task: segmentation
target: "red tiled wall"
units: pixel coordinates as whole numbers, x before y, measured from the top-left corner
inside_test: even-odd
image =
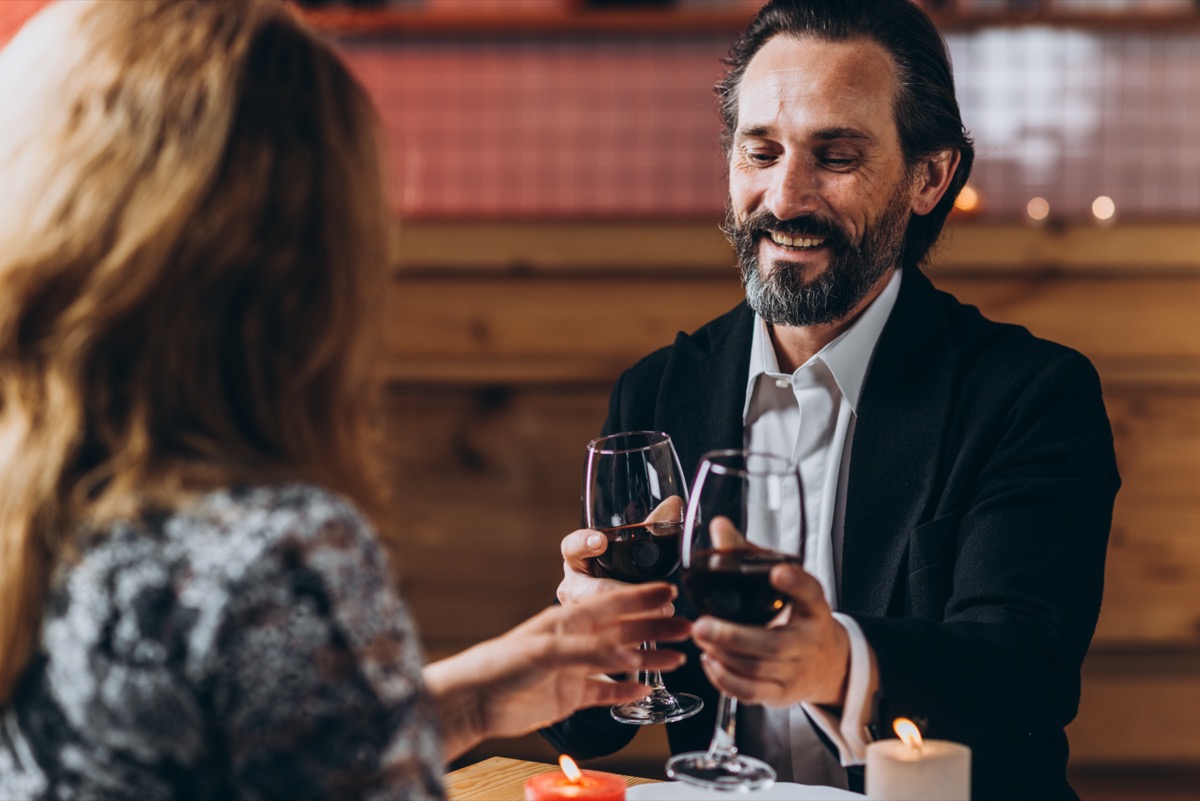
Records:
[[[583,40],[499,41],[460,47],[450,44],[428,44],[347,46],[344,50],[354,69],[376,99],[391,141],[397,203],[402,213],[422,217],[704,217],[721,210],[724,182],[713,84],[720,75],[725,40],[637,39],[626,42]]]
[[[719,125],[711,87],[720,75],[729,35],[579,39],[546,38],[342,44],[347,58],[377,100],[392,140],[397,208],[409,217],[481,217],[720,218],[725,197],[723,164],[718,145]],[[1052,217],[1086,219],[1097,195],[1112,196],[1120,219],[1200,218],[1200,33],[1011,27],[948,34],[964,119],[976,141],[978,155],[973,182],[982,196],[984,218],[1020,219],[1030,198],[1040,195],[1050,202]]]
[[[513,36],[345,41],[338,46],[377,102],[389,138],[393,197],[398,211],[409,218],[578,219],[719,219],[724,209],[725,183],[713,86],[731,35],[715,33],[690,36]],[[1018,219],[1033,196],[1049,199],[1053,217],[1085,220],[1097,195],[1111,196],[1122,219],[1194,219],[1200,217],[1200,33],[1193,28],[1177,32],[1017,26],[948,34],[964,117],[979,152],[972,181],[982,196],[984,218]],[[6,41],[46,0],[0,0],[0,44]]]

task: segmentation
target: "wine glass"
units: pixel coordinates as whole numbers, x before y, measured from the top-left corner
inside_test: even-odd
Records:
[[[765,625],[785,610],[789,598],[769,585],[769,573],[775,565],[785,563],[803,564],[804,526],[800,478],[796,463],[779,455],[737,450],[710,451],[702,458],[693,487],[684,527],[682,584],[686,595],[698,612],[746,625]],[[775,782],[775,771],[763,761],[739,754],[735,742],[737,700],[722,692],[713,739],[708,750],[678,754],[665,763],[668,777],[712,789],[745,791],[770,787]]]
[[[609,543],[604,553],[593,560],[593,574],[636,584],[668,578],[679,566],[683,514],[687,504],[687,489],[680,464],[669,435],[659,432],[623,432],[590,441],[587,447],[587,461],[583,490],[583,525],[604,533]],[[636,726],[678,721],[695,715],[704,706],[700,698],[686,694],[673,695],[665,688],[660,671],[643,671],[639,677],[649,690],[642,699],[611,707],[613,719]],[[647,641],[642,648],[653,649],[656,644]]]

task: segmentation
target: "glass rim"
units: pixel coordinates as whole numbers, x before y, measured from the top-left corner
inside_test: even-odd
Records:
[[[782,474],[788,472],[799,472],[799,466],[793,459],[779,454],[763,451],[743,449],[718,449],[704,453],[700,459],[701,466],[707,463],[709,471],[721,475],[740,475],[752,477],[762,477]],[[762,459],[777,464],[779,469],[768,468],[759,470],[753,470],[746,467],[734,467],[715,460],[721,457],[730,457],[737,456],[748,462],[750,458]]]
[[[595,438],[588,442],[586,449],[589,452],[605,455],[612,455],[637,452],[653,446],[672,442],[669,434],[659,431],[646,430],[642,431],[634,431],[620,432]],[[646,438],[643,444],[633,447],[602,447],[600,443],[639,436]]]

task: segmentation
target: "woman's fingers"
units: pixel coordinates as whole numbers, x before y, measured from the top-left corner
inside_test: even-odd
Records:
[[[662,616],[677,595],[677,589],[672,585],[660,582],[638,585],[618,584],[617,588],[603,594],[590,597],[560,608],[559,623],[566,632],[578,632],[597,629],[617,623],[630,616],[643,616],[647,617]]]
[[[614,672],[618,673],[642,670],[673,670],[683,664],[686,659],[684,653],[671,649],[644,650],[628,645],[614,645],[611,640],[599,634],[566,636],[544,635],[539,648],[539,656],[536,660],[543,668],[564,669],[574,668],[589,672]]]
[[[647,641],[676,642],[688,639],[691,634],[691,623],[684,618],[648,618],[628,620],[621,622],[611,636],[619,644],[634,645]]]

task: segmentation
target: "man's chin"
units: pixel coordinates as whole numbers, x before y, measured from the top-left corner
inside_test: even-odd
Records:
[[[828,260],[824,258],[819,258],[811,254],[805,254],[795,257],[789,256],[772,258],[758,261],[760,271],[764,268],[760,265],[766,265],[765,272],[760,272],[761,277],[765,282],[778,281],[780,276],[789,275],[789,282],[801,286],[807,286],[814,283],[827,273],[830,267]]]

